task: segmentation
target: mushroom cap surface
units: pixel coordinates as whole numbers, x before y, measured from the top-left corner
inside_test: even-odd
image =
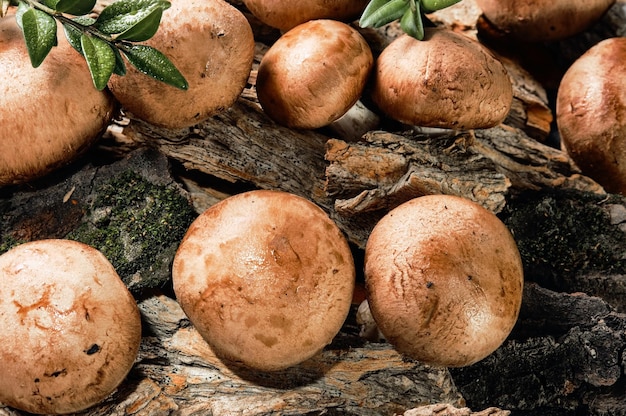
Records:
[[[557,93],[556,114],[557,125],[564,148],[583,172],[601,184],[608,192],[626,194],[626,38],[620,37],[604,40],[592,47],[573,63],[563,76]]]
[[[331,19],[335,20],[346,21],[358,18],[365,8],[369,0],[302,0],[295,3],[290,0],[244,0],[244,4],[257,19],[269,26],[285,31],[310,20],[321,19]]]
[[[232,106],[245,87],[252,67],[255,45],[252,30],[245,16],[236,8],[223,0],[171,0],[171,7],[164,11],[162,21],[156,34],[144,43],[164,53],[183,75],[189,84],[188,90],[181,90],[150,78],[128,64],[126,76],[113,76],[108,85],[114,95],[124,108],[138,118],[158,126],[171,129],[190,127]]]
[[[372,97],[377,106],[390,117],[405,124],[462,130],[492,127],[501,123],[509,112],[513,97],[511,81],[503,65],[481,44],[463,35],[444,29],[426,27],[424,40],[420,41],[404,34],[390,43],[377,58]]]
[[[583,31],[599,20],[608,9],[614,4],[616,0],[529,0],[525,1],[515,0],[476,0],[477,4],[488,21],[499,30],[523,41],[552,41],[564,39]]]
[[[101,401],[118,387],[132,367],[137,355],[141,338],[141,321],[136,302],[112,266],[102,253],[90,246],[70,240],[40,240],[19,245],[0,256],[0,366],[2,373],[0,380],[0,403],[29,412],[41,414],[60,414],[76,412],[87,408]]]
[[[0,186],[23,183],[40,177],[72,161],[95,142],[106,128],[113,116],[115,108],[113,97],[105,91],[98,91],[94,86],[85,60],[67,42],[60,30],[57,44],[38,68],[33,68],[24,42],[23,35],[16,22],[15,15],[0,19],[0,96],[0,149]]]
[[[355,284],[355,271],[351,251],[344,237],[334,222],[318,207],[308,200],[285,192],[260,190],[247,192],[230,197],[209,208],[191,225],[176,254],[173,266],[173,280],[176,297],[192,323],[218,356],[264,371],[279,370],[298,364],[312,357],[330,343],[343,324],[349,311]]]
[[[265,113],[271,118],[279,123],[293,128],[310,129],[326,126],[346,113],[360,98],[373,64],[373,57],[368,44],[358,31],[343,22],[325,19],[309,21],[295,27],[280,37],[270,48],[263,57],[259,66],[256,86],[258,99]]]
[[[371,312],[382,334],[399,352],[430,365],[453,367],[470,365],[486,357],[498,348],[509,334],[517,319],[522,301],[523,273],[521,259],[516,245],[508,229],[492,212],[465,198],[443,195],[431,195],[413,199],[393,209],[377,223],[368,240],[365,252],[365,276]]]

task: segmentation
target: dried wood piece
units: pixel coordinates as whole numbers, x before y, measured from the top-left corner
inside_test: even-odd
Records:
[[[626,216],[626,198],[616,195],[603,195],[574,191],[553,190],[537,192],[526,192],[510,202],[500,216],[515,236],[523,260],[526,280],[532,280],[549,289],[566,292],[581,292],[600,297],[618,311],[626,314]]]
[[[121,135],[127,142],[154,147],[189,170],[201,172],[231,183],[242,182],[252,183],[257,187],[264,189],[282,189],[321,202],[325,199],[323,189],[325,162],[323,158],[325,143],[328,137],[313,131],[297,131],[278,125],[267,118],[257,104],[241,98],[229,109],[191,128],[176,130],[162,129],[133,118],[128,126],[124,127]]]
[[[326,171],[327,181],[326,192],[335,199],[335,208],[340,215],[351,216],[364,212],[387,211],[401,203],[415,197],[431,194],[449,194],[466,196],[496,213],[503,208],[509,183],[505,176],[497,172],[491,160],[477,152],[473,152],[468,140],[473,140],[471,135],[449,133],[440,137],[422,135],[409,137],[380,131],[365,134],[365,143],[350,144],[336,140],[329,140],[325,158],[331,163]]]
[[[402,202],[418,196],[440,193],[464,196],[477,202],[496,213],[502,211],[507,195],[529,189],[562,188],[582,189],[589,192],[602,193],[602,188],[590,179],[582,176],[566,154],[529,138],[518,130],[503,126],[490,129],[459,133],[445,132],[438,135],[413,134],[409,133],[397,134],[386,132],[371,132],[365,135],[365,142],[351,143],[330,139],[328,143],[326,157],[330,164],[326,171],[327,179],[326,192],[335,199],[335,210],[342,215],[349,216],[378,211],[387,211]]]
[[[65,238],[84,242],[102,251],[113,265],[131,291],[135,294],[152,287],[161,287],[170,280],[170,265],[176,249],[188,226],[196,215],[183,189],[169,174],[169,163],[165,156],[159,152],[143,149],[130,154],[124,159],[112,164],[102,165],[94,163],[98,153],[91,153],[92,158],[86,159],[37,183],[31,183],[18,188],[4,189],[0,205],[0,253],[19,243],[48,238]]]
[[[455,381],[466,398],[470,407],[485,403],[516,411],[526,411],[526,414],[541,415],[556,411],[580,414],[624,414],[626,407],[623,388],[625,377],[622,369],[625,344],[626,315],[616,312],[600,298],[593,298],[583,294],[555,293],[534,284],[526,284],[523,306],[518,324],[509,341],[489,357],[473,366],[451,370]],[[559,318],[566,318],[559,324]],[[554,328],[555,323],[561,327]],[[543,331],[548,332],[538,336]]]
[[[424,406],[406,411],[403,416],[508,416],[512,412],[491,407],[481,411],[474,412],[470,409],[466,407],[462,408],[457,408],[453,406],[445,404],[432,405]]]

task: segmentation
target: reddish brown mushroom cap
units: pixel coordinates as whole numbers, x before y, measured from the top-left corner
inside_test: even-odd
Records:
[[[602,185],[607,191],[626,195],[626,85],[626,38],[611,38],[596,44],[571,65],[561,80],[557,95],[556,118],[563,146],[582,171]]]
[[[529,42],[540,41],[552,41],[566,38],[583,31],[600,19],[605,12],[614,4],[616,0],[535,0],[531,1],[515,0],[476,0],[476,4],[480,7],[488,21],[499,30],[521,40]]]
[[[122,106],[136,117],[155,125],[172,129],[188,127],[201,122],[233,105],[245,87],[252,67],[255,47],[253,32],[245,16],[236,8],[224,0],[171,0],[172,6],[165,11],[157,33],[145,43],[164,53],[183,75],[189,84],[188,90],[180,90],[144,75],[129,64],[126,76],[112,76],[108,86]]]
[[[517,319],[521,305],[523,281],[522,263],[516,244],[505,225],[492,213],[479,205],[464,198],[440,195],[433,195],[413,199],[392,210],[376,225],[367,242],[365,256],[365,275],[371,312],[381,332],[400,352],[431,365],[454,367],[469,365],[484,358],[498,348],[509,334]]]
[[[99,251],[82,243],[66,240],[41,240],[20,245],[0,256],[0,366],[2,373],[0,380],[0,402],[31,413],[70,413],[85,409],[101,401],[118,387],[132,367],[138,351],[141,338],[141,322],[138,309],[134,299],[109,262]]]
[[[271,191],[251,191],[228,198],[210,208],[198,217],[190,227],[179,248],[173,264],[173,280],[176,296],[186,314],[203,337],[219,356],[261,370],[277,370],[298,364],[313,356],[331,341],[342,326],[350,307],[355,281],[355,271],[351,251],[341,232],[324,211],[306,199],[285,192]]]
[[[330,19],[344,21],[352,20],[358,18],[367,5],[368,0],[301,0],[295,3],[290,0],[244,0],[245,5],[256,18],[269,26],[285,31],[310,20],[321,19]]]
[[[114,114],[115,106],[112,96],[105,91],[96,91],[85,60],[69,45],[59,26],[58,46],[54,47],[40,66],[33,69],[25,44],[23,35],[17,24],[14,16],[8,16],[0,20],[0,186],[22,183],[42,176],[72,161],[92,145],[106,128]]]
[[[389,117],[404,123],[426,127],[448,128],[461,130],[493,127],[503,121],[510,109],[513,97],[512,85],[505,68],[487,49],[477,42],[463,35],[445,29],[426,28],[424,40],[419,41],[407,35],[401,36],[388,45],[377,59],[372,97],[377,106]]]
[[[265,54],[259,66],[256,87],[259,101],[268,116],[279,123],[294,128],[311,129],[325,126],[341,117],[357,102],[361,95],[373,64],[373,57],[369,46],[365,40],[356,30],[344,23],[327,19],[310,21],[297,26],[279,38]]]

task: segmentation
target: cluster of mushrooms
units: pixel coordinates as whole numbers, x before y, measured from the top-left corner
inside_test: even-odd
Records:
[[[176,254],[171,271],[175,294],[187,317],[218,356],[263,371],[275,371],[299,364],[323,350],[341,329],[354,299],[356,269],[350,246],[332,218],[310,201],[282,191],[256,190],[232,196],[207,209],[191,224]],[[0,186],[23,183],[46,174],[76,157],[96,140],[120,106],[137,117],[162,128],[187,128],[232,105],[246,84],[254,56],[254,36],[245,15],[223,0],[173,0],[151,45],[165,52],[190,83],[187,92],[172,89],[131,69],[125,77],[112,77],[108,90],[95,91],[84,62],[63,39],[40,68],[32,69],[13,17],[0,20],[0,68],[12,84],[5,88],[0,101],[8,111],[0,111]],[[359,100],[367,83],[372,82],[372,100],[383,114],[409,125],[456,129],[486,128],[500,124],[511,108],[512,87],[504,66],[480,43],[442,28],[427,28],[422,42],[403,34],[375,58],[360,32],[346,22],[361,14],[367,1],[338,1],[331,13],[324,1],[303,1],[301,7],[274,0],[243,0],[247,8],[262,22],[285,31],[261,59],[256,90],[264,112],[277,122],[294,128],[311,129],[325,126],[341,117]],[[523,273],[519,252],[508,229],[492,212],[465,198],[441,195],[415,198],[391,210],[375,226],[365,247],[364,274],[370,313],[383,337],[406,356],[436,366],[466,366],[485,358],[501,345],[517,321],[522,299]],[[0,403],[33,413],[69,413],[83,410],[104,399],[125,379],[137,356],[141,340],[141,318],[135,301],[107,259],[95,249],[72,240],[43,240],[22,244],[0,256],[0,325],[6,335],[0,343]],[[613,189],[626,192],[625,163],[604,166],[603,158],[626,161],[623,143],[626,136],[626,91],[615,84],[626,75],[625,39],[614,39],[588,52],[564,78],[557,109],[564,144],[582,167],[589,156],[589,171],[622,178]],[[487,18],[507,32],[515,32],[517,21],[532,22],[533,7],[518,7],[514,19],[501,15],[503,2],[479,1]],[[582,138],[580,125],[610,114],[616,122]],[[613,2],[604,0],[580,26],[585,27]],[[549,36],[562,36],[568,26],[550,25]],[[598,77],[598,61],[613,64]],[[552,0],[559,14],[567,2]],[[31,111],[46,102],[46,111]],[[16,136],[30,141],[27,149]],[[510,1],[510,9],[525,2]]]
[[[319,353],[340,332],[353,302],[356,271],[351,249],[340,229],[321,208],[305,198],[281,191],[255,190],[231,196],[207,209],[191,224],[175,255],[172,270],[173,287],[177,299],[190,321],[219,357],[262,371],[274,371],[297,365]],[[414,359],[436,366],[465,366],[480,360],[498,348],[514,327],[521,305],[523,281],[522,263],[517,247],[506,226],[492,212],[469,200],[456,196],[430,195],[406,202],[388,213],[374,228],[365,251],[365,276],[371,313],[385,338],[401,352]],[[0,350],[3,377],[0,381],[0,402],[33,413],[69,413],[82,410],[104,399],[123,381],[136,359],[141,340],[141,320],[137,305],[111,264],[99,251],[80,242],[50,239],[21,244],[0,256],[0,324],[6,330]]]

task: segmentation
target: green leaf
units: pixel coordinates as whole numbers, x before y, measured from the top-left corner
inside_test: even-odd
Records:
[[[126,40],[136,42],[141,42],[150,39],[157,31],[159,27],[163,11],[163,8],[155,8],[152,12],[147,15],[140,21],[125,31],[119,34],[116,38],[122,40]]]
[[[16,16],[19,25],[22,30],[32,66],[37,69],[41,64],[50,51],[57,43],[57,27],[56,22],[53,17],[41,11],[28,7],[22,8]]]
[[[144,19],[148,19],[148,23],[152,22],[154,18],[150,16],[157,10],[162,11],[170,7],[170,2],[162,0],[120,0],[113,3],[104,9],[98,17],[95,26],[102,32],[110,35],[123,33],[132,30],[134,26],[140,24]]]
[[[400,21],[400,25],[403,31],[414,38],[418,40],[423,40],[424,36],[424,29],[420,7],[419,0],[411,0],[411,6],[405,13],[402,17]]]
[[[66,37],[71,46],[84,56],[81,41],[83,34],[83,32],[71,24],[63,23],[63,26]],[[122,57],[117,47],[114,45],[109,44],[109,45],[115,54],[115,66],[113,73],[120,75],[126,75],[126,70],[125,65]],[[74,21],[84,26],[91,26],[95,21],[95,19],[87,16],[79,16],[72,19]]]
[[[90,13],[96,5],[96,0],[47,0],[42,2],[47,6],[61,13],[65,13],[73,15],[78,16],[84,15]]]
[[[375,28],[380,27],[402,17],[409,6],[408,0],[390,0],[376,8],[372,8],[371,10],[367,15],[364,13],[360,20],[361,27],[366,27],[371,26]],[[376,1],[376,5],[383,3],[375,0],[372,1]]]
[[[422,9],[424,13],[430,13],[446,8],[455,4],[462,0],[419,0],[421,3]]]
[[[98,38],[87,35],[81,35],[81,46],[91,74],[94,85],[98,90],[103,90],[106,86],[116,66],[116,57],[114,51],[108,43]]]
[[[183,90],[188,89],[188,84],[184,77],[165,55],[156,49],[145,45],[134,45],[126,45],[121,49],[124,54],[132,65],[136,67],[139,71],[158,80],[167,84]]]
[[[359,21],[359,25],[362,27],[366,27],[374,22],[370,22],[370,16],[377,10],[388,2],[390,0],[371,0],[367,5],[363,12]]]
[[[122,76],[126,74],[126,67],[124,61],[120,52],[118,48],[113,46],[113,50],[115,54],[116,59],[114,73],[117,75]]]
[[[63,23],[63,27],[65,35],[70,45],[76,50],[80,53],[83,54],[81,43],[81,37],[83,33],[79,29],[72,25],[67,23]],[[79,16],[72,19],[74,21],[84,26],[88,26],[92,25],[96,20],[92,18],[87,16]]]

